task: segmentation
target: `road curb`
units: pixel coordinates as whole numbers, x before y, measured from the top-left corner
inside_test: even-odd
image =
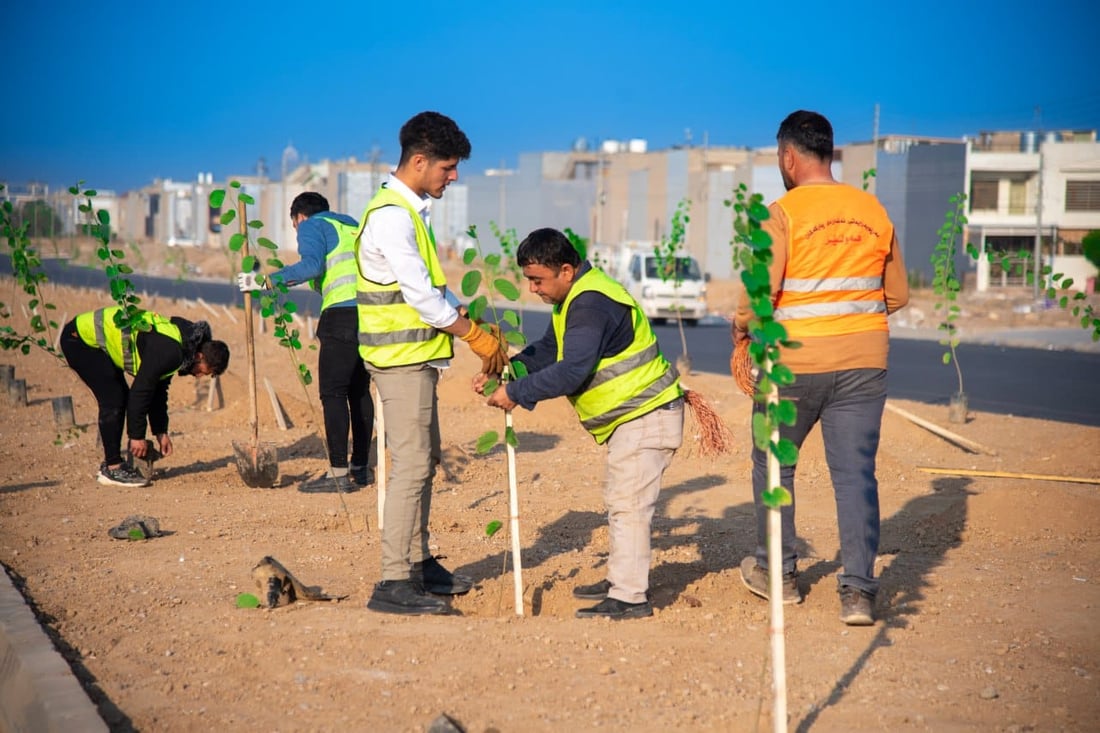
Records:
[[[76,679],[70,667],[54,647],[4,567],[0,577],[0,731],[47,731],[61,733],[107,731],[108,727],[99,715],[96,708]]]

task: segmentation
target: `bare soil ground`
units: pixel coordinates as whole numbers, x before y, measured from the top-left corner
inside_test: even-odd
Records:
[[[246,488],[233,462],[232,441],[250,438],[242,312],[213,314],[197,304],[161,299],[145,304],[161,312],[206,320],[233,349],[234,361],[222,381],[225,407],[206,412],[208,382],[175,377],[170,404],[175,455],[161,462],[153,486],[141,489],[99,487],[94,399],[74,375],[45,352],[3,356],[28,383],[29,406],[0,405],[0,557],[113,730],[173,731],[250,729],[422,731],[443,712],[471,731],[584,730],[750,730],[772,726],[767,605],[744,590],[736,567],[754,545],[749,452],[749,399],[738,394],[729,375],[694,374],[686,381],[711,399],[739,439],[736,452],[713,462],[699,458],[688,439],[667,474],[654,529],[653,618],[621,622],[575,620],[571,587],[604,578],[608,534],[600,495],[604,457],[563,400],[516,413],[525,616],[515,614],[507,529],[487,538],[486,523],[509,518],[504,453],[476,456],[475,439],[504,420],[468,387],[477,362],[463,345],[439,389],[446,462],[437,475],[431,530],[444,563],[477,579],[448,616],[401,618],[373,613],[363,607],[380,572],[374,488],[349,495],[299,493],[296,486],[325,465],[316,390],[299,388],[289,359],[269,335],[258,335],[260,437],[278,445],[280,485],[270,490]],[[805,603],[786,609],[790,730],[1094,731],[1099,719],[1100,497],[1094,484],[1031,479],[952,477],[921,472],[925,466],[1096,478],[1100,475],[1100,429],[975,412],[966,425],[948,425],[945,407],[906,402],[896,404],[996,451],[996,456],[969,454],[888,411],[878,463],[883,521],[877,625],[850,629],[837,620],[837,530],[828,472],[816,430],[803,450],[799,468],[798,527],[807,552],[801,568]],[[256,591],[249,569],[271,554],[305,582],[346,599],[267,609],[237,609],[236,594]],[[165,536],[146,541],[112,540],[107,530],[135,512],[157,517]],[[58,435],[50,398],[71,394],[80,431]],[[71,314],[104,304],[97,294],[58,290],[55,300]],[[291,422],[279,431],[262,379],[270,379]]]

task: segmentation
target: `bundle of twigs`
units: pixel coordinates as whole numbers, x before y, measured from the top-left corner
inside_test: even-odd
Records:
[[[748,396],[753,396],[756,387],[753,361],[749,349],[750,340],[746,338],[736,341],[730,360],[731,373],[739,389]]]
[[[699,454],[704,457],[715,457],[728,453],[733,449],[734,441],[734,436],[713,407],[705,397],[697,391],[684,388],[684,399],[695,424],[699,450]]]

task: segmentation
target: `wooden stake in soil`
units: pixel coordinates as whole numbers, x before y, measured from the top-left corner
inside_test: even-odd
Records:
[[[382,531],[387,482],[386,447],[385,421],[383,407],[380,395],[375,384],[372,379],[371,388],[372,396],[375,406],[376,450],[377,450],[376,477],[378,523],[379,532]]]
[[[519,527],[519,514],[515,448],[510,441],[505,440],[509,483],[510,528],[513,562],[515,612],[517,616],[524,616],[522,571],[521,546]],[[506,433],[513,433],[513,425],[512,410],[507,410],[506,415]]]
[[[288,429],[288,420],[286,415],[277,396],[276,392],[269,379],[265,377],[264,382],[270,399],[277,423],[279,428],[284,431]]]
[[[205,410],[209,412],[220,409],[224,407],[224,400],[221,386],[219,376],[213,374],[210,378],[209,385],[207,402]]]
[[[982,453],[993,456],[998,455],[995,451],[938,426],[886,401],[885,408],[896,414],[963,448],[976,453]]]

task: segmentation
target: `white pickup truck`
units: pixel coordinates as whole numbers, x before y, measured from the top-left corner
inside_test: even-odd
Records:
[[[662,280],[660,269],[661,261],[654,252],[652,245],[647,248],[643,246],[626,247],[620,250],[615,275],[641,306],[646,316],[655,324],[663,324],[669,319],[676,319],[678,312],[685,323],[693,326],[707,314],[706,293],[706,280],[696,259],[688,254],[676,257],[676,266],[679,272],[679,285],[676,277],[671,275]]]

